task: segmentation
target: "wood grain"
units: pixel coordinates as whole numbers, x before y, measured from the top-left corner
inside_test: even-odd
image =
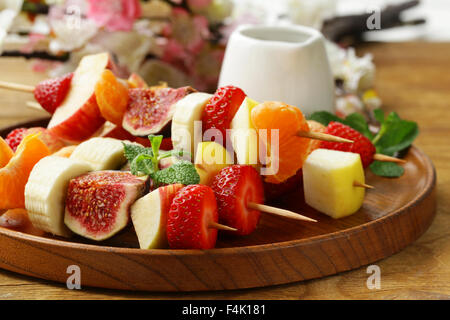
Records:
[[[450,117],[448,111],[450,104],[450,75],[447,71],[450,67],[450,44],[406,43],[408,44],[375,44],[361,48],[360,52],[373,52],[377,66],[377,88],[384,102],[386,111],[395,110],[402,116],[419,122],[421,133],[416,144],[429,155],[436,167],[438,176],[437,199],[437,213],[435,221],[427,232],[418,240],[399,253],[376,263],[382,271],[381,290],[369,290],[366,286],[366,267],[331,277],[269,288],[183,294],[131,292],[84,288],[80,291],[67,290],[64,286],[15,274],[7,271],[0,271],[0,299],[19,299],[23,298],[40,299],[149,299],[207,299],[211,298],[224,299],[419,299],[450,299],[450,187],[450,158],[448,143]],[[31,116],[23,105],[28,98],[13,96],[0,92],[0,123],[6,125],[13,124],[32,117],[38,117],[43,114],[33,111]],[[0,59],[0,80],[20,82],[23,78],[29,84],[35,84],[37,76],[26,70],[27,64],[17,59]]]

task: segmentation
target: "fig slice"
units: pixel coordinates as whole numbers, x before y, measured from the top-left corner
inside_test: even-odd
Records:
[[[86,238],[98,241],[108,239],[127,226],[130,220],[130,206],[140,197],[144,194],[146,187],[146,182],[147,178],[139,178],[128,172],[114,171],[98,171],[85,174],[71,180],[69,184],[66,201],[65,216],[64,221],[67,227],[75,233]]]
[[[122,127],[134,136],[146,136],[163,132],[170,124],[175,110],[175,103],[196,90],[191,87],[182,87],[177,89],[171,88],[153,87],[155,88],[137,88],[129,89],[129,101],[123,118]]]

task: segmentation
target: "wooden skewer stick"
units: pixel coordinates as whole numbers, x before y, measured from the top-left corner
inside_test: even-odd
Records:
[[[8,82],[0,81],[0,88],[8,89],[17,91],[33,93],[35,88],[32,86],[20,84],[12,83]]]
[[[214,222],[210,222],[209,224],[209,228],[213,228],[221,230],[230,231],[237,231],[237,229],[224,225]]]
[[[316,222],[318,221],[305,216],[303,216],[294,212],[287,210],[260,204],[249,202],[246,207],[253,209],[283,217],[299,220],[312,222]]]
[[[298,131],[297,136],[305,138],[308,138],[317,140],[333,142],[354,143],[354,141],[336,136],[335,136],[328,134],[318,132],[308,131]]]
[[[356,181],[354,181],[353,186],[356,187],[360,187],[370,189],[374,189],[374,187],[370,185],[367,185],[367,184]]]
[[[38,110],[47,112],[46,110],[42,108],[42,107],[39,103],[32,101],[28,101],[27,100],[26,105],[28,108]]]
[[[401,159],[389,156],[381,154],[375,154],[373,157],[374,160],[382,161],[386,162],[390,162],[399,163],[403,164],[407,162],[406,160]]]

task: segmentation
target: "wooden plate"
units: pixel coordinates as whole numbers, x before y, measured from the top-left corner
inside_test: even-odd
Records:
[[[16,230],[0,228],[0,267],[26,275],[65,283],[68,277],[67,268],[71,265],[79,265],[81,272],[81,285],[86,286],[132,290],[169,291],[190,291],[235,289],[267,286],[323,277],[363,266],[396,253],[415,240],[427,230],[435,216],[435,189],[436,175],[431,160],[416,147],[412,147],[406,157],[405,174],[399,179],[388,179],[375,176],[367,171],[367,181],[376,188],[368,191],[362,209],[352,216],[339,220],[334,220],[315,211],[304,204],[301,190],[297,190],[281,199],[276,205],[299,212],[318,219],[319,223],[305,223],[264,215],[258,228],[251,236],[237,237],[220,235],[216,249],[206,251],[194,250],[137,250],[137,240],[131,227],[107,242],[98,244],[75,238],[68,240],[45,236],[32,235]],[[20,126],[32,126],[45,125],[45,121],[35,121]],[[9,132],[9,128],[1,131],[2,135]]]

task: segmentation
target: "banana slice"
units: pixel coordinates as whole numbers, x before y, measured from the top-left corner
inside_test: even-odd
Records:
[[[119,168],[125,164],[127,160],[124,155],[123,141],[117,139],[96,137],[85,141],[76,147],[70,157],[70,159],[82,161],[91,165],[93,171],[110,170]]]
[[[175,108],[175,112],[172,120],[171,135],[173,146],[175,150],[182,150],[186,152],[190,152],[191,156],[193,156],[195,151],[194,138],[197,135],[201,139],[197,142],[201,142],[202,133],[201,130],[201,126],[195,125],[195,121],[201,121],[203,110],[206,104],[208,103],[212,96],[211,94],[197,92],[190,94],[177,102]]]
[[[74,178],[92,170],[92,167],[87,163],[66,158],[54,156],[50,156],[42,159],[35,165],[31,172],[25,188],[25,206],[28,211],[29,219],[35,227],[55,235],[68,237],[72,234],[64,224],[65,199],[69,181]]]

